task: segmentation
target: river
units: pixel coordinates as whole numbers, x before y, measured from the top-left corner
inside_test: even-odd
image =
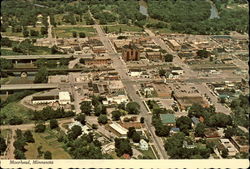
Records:
[[[147,3],[145,1],[141,0],[140,0],[139,4],[140,6],[139,10],[141,14],[146,15],[144,16],[149,16],[148,13]]]
[[[210,8],[211,13],[209,19],[221,18],[220,17],[218,11],[214,3],[210,0],[211,10]]]

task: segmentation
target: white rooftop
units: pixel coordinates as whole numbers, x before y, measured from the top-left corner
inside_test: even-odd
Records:
[[[69,92],[59,92],[59,100],[70,100],[70,96]]]
[[[111,127],[122,135],[126,135],[128,131],[128,130],[124,128],[120,125],[118,123],[114,122],[113,124],[110,124],[110,128]]]

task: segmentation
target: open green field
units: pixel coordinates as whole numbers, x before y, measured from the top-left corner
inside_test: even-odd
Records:
[[[44,133],[37,133],[33,132],[33,136],[35,141],[35,143],[27,143],[29,144],[25,147],[27,150],[25,153],[26,158],[29,159],[43,159],[43,156],[39,157],[38,154],[37,148],[40,146],[42,146],[41,150],[44,152],[46,151],[50,151],[52,154],[52,159],[71,159],[70,155],[63,149],[63,143],[58,142],[56,136],[57,132],[56,130],[54,131],[47,129],[46,130]]]
[[[33,82],[34,81],[30,79],[26,77],[27,78],[21,77],[16,77],[12,78],[11,80],[9,80],[8,84],[32,84]]]
[[[85,27],[69,26],[62,26],[64,27],[59,27],[53,28],[54,33],[55,33],[58,38],[71,38],[72,36],[72,32],[76,32],[78,33],[83,32],[87,35],[85,36],[95,36],[96,34],[96,30],[92,27]]]
[[[122,32],[143,32],[143,28],[141,28],[137,26],[132,26],[131,24],[131,26],[123,24],[122,25],[108,26],[107,25],[108,31],[110,33],[119,33],[120,29],[121,29]],[[102,26],[102,28],[104,31],[106,26]]]
[[[7,104],[7,105],[2,108],[1,107],[0,113],[1,115],[4,114],[8,117],[3,121],[6,123],[13,117],[18,117],[24,120],[22,121],[25,123],[26,123],[30,122],[31,110],[25,107],[19,103],[15,102],[14,102]]]
[[[142,151],[143,156],[146,156],[151,158],[152,159],[156,159],[156,158],[150,146],[149,145],[149,149],[147,150],[140,150],[141,153]]]

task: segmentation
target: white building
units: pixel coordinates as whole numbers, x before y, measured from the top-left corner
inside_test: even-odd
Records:
[[[229,139],[220,139],[220,140],[222,144],[228,151],[228,156],[235,156],[236,154],[237,152],[238,154],[238,151],[235,147],[230,141]]]
[[[59,92],[59,104],[70,104],[71,102],[71,100],[69,92]]]
[[[121,104],[122,102],[127,103],[129,100],[127,96],[125,95],[118,95],[116,96],[107,96],[106,99],[107,97],[107,102],[105,101],[103,101],[103,104],[113,104],[111,103],[116,104]]]
[[[141,139],[140,142],[140,149],[143,150],[148,150],[148,143],[143,139]]]
[[[126,138],[127,136],[128,129],[127,131],[127,129],[123,127],[119,124],[115,122],[113,122],[113,123],[109,125],[109,130],[119,137],[121,137]]]

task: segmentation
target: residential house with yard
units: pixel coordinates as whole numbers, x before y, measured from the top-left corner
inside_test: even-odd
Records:
[[[233,136],[231,139],[232,142],[239,152],[244,152],[249,153],[249,140],[246,138],[242,136]]]
[[[176,124],[176,120],[174,114],[160,114],[160,118],[163,124],[169,126],[175,126]]]

